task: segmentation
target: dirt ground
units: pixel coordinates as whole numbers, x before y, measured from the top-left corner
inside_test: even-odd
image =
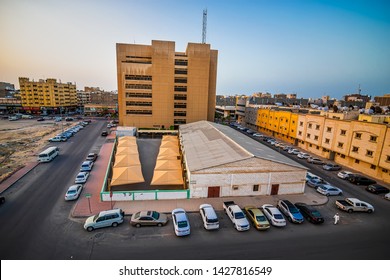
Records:
[[[48,139],[56,135],[62,130],[62,124],[49,120],[38,122],[34,119],[10,121],[8,120],[0,120],[0,182],[7,178],[15,172],[24,166],[27,162],[36,161],[38,155],[48,143]],[[66,128],[73,124],[64,122],[63,127]]]

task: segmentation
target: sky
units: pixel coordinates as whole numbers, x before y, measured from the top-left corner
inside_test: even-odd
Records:
[[[332,98],[341,98],[344,94],[356,93],[360,84],[362,94],[381,96],[390,92],[390,0],[324,0],[320,1],[300,0],[215,1],[199,0],[168,0],[164,1],[150,0],[106,0],[68,0],[64,1],[50,0],[0,0],[0,81],[12,83],[19,89],[18,77],[28,77],[35,80],[53,78],[66,82],[76,83],[78,90],[90,85],[109,91],[117,89],[116,70],[116,43],[132,43],[150,45],[152,40],[176,41],[176,51],[184,52],[188,42],[202,42],[202,30],[203,10],[207,8],[207,43],[211,44],[211,48],[218,50],[217,94],[224,95],[245,94],[249,95],[255,92],[286,93],[296,93],[299,98],[318,98],[327,94]]]

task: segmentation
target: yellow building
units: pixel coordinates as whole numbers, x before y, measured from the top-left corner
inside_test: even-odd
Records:
[[[266,134],[293,144],[297,146],[301,149],[324,158],[332,160],[340,164],[364,174],[385,182],[390,183],[390,125],[386,124],[382,120],[377,123],[373,122],[379,119],[374,116],[360,116],[361,121],[325,117],[325,115],[313,114],[299,114],[286,111],[277,111],[271,108],[259,108],[256,123],[258,130]]]
[[[43,109],[52,112],[59,112],[59,108],[62,107],[66,109],[77,107],[77,100],[76,85],[71,83],[58,83],[56,79],[49,78],[45,80],[41,79],[38,81],[30,81],[29,78],[21,77],[19,79],[20,89],[20,93],[23,109],[32,112],[37,112]]]
[[[211,50],[209,44],[188,43],[186,52],[175,52],[175,42],[153,40],[151,45],[117,44],[116,48],[117,54],[118,105],[120,125],[153,128],[167,128],[178,125],[203,120],[214,121],[216,96],[217,50]]]

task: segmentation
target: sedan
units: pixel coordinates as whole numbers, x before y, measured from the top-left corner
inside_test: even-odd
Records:
[[[270,225],[267,219],[262,211],[256,207],[252,206],[246,206],[244,209],[246,213],[247,216],[252,223],[255,228],[259,230],[265,230],[269,228],[271,226]]]
[[[303,203],[295,203],[295,205],[300,211],[303,216],[309,221],[314,224],[319,224],[324,223],[324,219],[320,213],[319,211],[308,205]]]
[[[290,149],[289,148],[288,153],[291,154],[297,155],[297,154],[301,152],[297,149]]]
[[[75,182],[76,184],[85,183],[87,180],[89,176],[89,172],[79,172],[77,176],[76,177]]]
[[[347,171],[340,171],[337,175],[338,177],[345,180],[345,179],[349,179],[347,178],[352,174],[354,173]]]
[[[83,185],[81,184],[76,184],[69,187],[68,190],[65,195],[65,199],[66,201],[75,200],[79,197],[82,191],[83,187]]]
[[[329,171],[336,171],[341,169],[341,166],[336,164],[330,163],[326,163],[328,164],[323,165],[323,169]]]
[[[168,218],[166,214],[160,213],[156,211],[141,211],[132,215],[131,219],[130,224],[137,227],[146,226],[156,226],[160,227],[167,224],[168,220]]]
[[[86,156],[86,161],[90,161],[95,162],[96,158],[97,160],[98,155],[95,153],[89,153],[87,157]]]
[[[272,225],[278,227],[282,227],[286,226],[286,221],[283,216],[281,212],[274,206],[270,204],[264,204],[262,207],[263,211],[265,215]]]
[[[304,219],[298,208],[288,200],[279,200],[277,206],[278,209],[282,211],[289,221],[295,223],[299,223],[299,224],[304,222]]]
[[[107,136],[108,134],[108,132],[106,131],[102,131],[101,134],[101,136]]]
[[[306,153],[301,152],[297,154],[297,157],[301,159],[307,159],[311,156],[310,155]]]
[[[307,185],[316,189],[319,188],[317,187],[323,184],[326,184],[327,182],[323,180],[324,179],[317,177],[315,177],[313,178],[308,181],[307,180]]]
[[[320,185],[319,185],[317,189],[316,189],[319,193],[324,195],[327,196],[342,195],[343,193],[344,192],[340,189],[336,187],[326,184],[322,184]]]
[[[351,174],[348,178],[349,181],[354,184],[359,185],[367,185],[376,184],[376,181],[361,175],[357,174]]]
[[[387,188],[378,184],[373,184],[366,187],[367,192],[368,191],[375,194],[386,194],[390,192],[390,190]]]
[[[309,163],[316,164],[322,164],[324,163],[321,159],[312,157],[308,157],[310,158],[307,158],[307,160]]]
[[[179,208],[172,210],[172,217],[174,229],[176,236],[182,236],[189,235],[190,233],[190,224],[185,210],[180,208]]]

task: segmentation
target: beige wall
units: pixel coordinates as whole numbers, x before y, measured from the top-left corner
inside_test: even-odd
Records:
[[[117,44],[117,67],[119,123],[124,126],[133,126],[141,128],[168,128],[175,125],[203,120],[214,120],[216,89],[217,51],[211,50],[209,44],[189,43],[185,53],[175,52],[175,42],[153,40],[151,46],[127,44]],[[187,88],[183,91],[179,90]]]

